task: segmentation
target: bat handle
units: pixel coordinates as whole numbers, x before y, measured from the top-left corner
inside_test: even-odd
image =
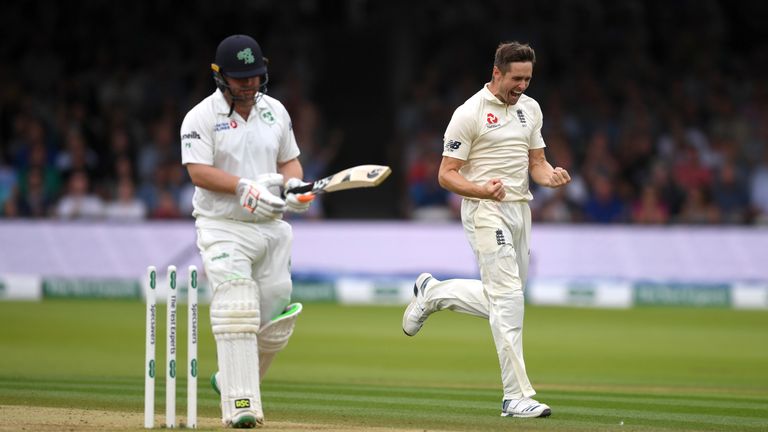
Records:
[[[302,186],[296,187],[289,189],[284,192],[287,196],[288,193],[302,194],[301,193],[311,192],[313,189],[314,183],[309,183],[307,184]]]

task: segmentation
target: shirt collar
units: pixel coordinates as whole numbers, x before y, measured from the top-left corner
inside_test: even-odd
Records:
[[[219,88],[214,92],[214,108],[217,113],[226,115],[230,113],[231,107],[230,103],[226,99],[224,95]],[[249,118],[258,111],[258,103],[251,108],[251,112]],[[261,99],[263,100],[263,96]]]
[[[486,83],[481,91],[481,94],[483,98],[495,104],[500,105],[506,105],[506,104],[502,102],[490,91],[488,87],[490,83]]]
[[[217,89],[213,95],[214,103],[214,108],[217,113],[229,114],[231,106],[220,89]]]

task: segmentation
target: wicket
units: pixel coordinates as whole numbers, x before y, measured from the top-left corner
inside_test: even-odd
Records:
[[[156,298],[157,272],[155,266],[148,266],[147,271],[146,312],[145,376],[144,427],[149,429],[154,428],[154,411],[156,364],[155,360],[156,346]],[[176,427],[176,364],[177,298],[177,269],[171,264],[167,269],[168,290],[166,308],[167,312],[166,321],[166,421],[165,427],[170,428]],[[196,265],[189,265],[188,270],[188,335],[187,358],[188,362],[187,391],[187,428],[197,428],[197,383],[198,367],[197,354],[198,332],[198,277]]]

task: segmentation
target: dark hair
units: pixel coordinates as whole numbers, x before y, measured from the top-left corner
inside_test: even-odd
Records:
[[[522,44],[516,41],[510,42],[502,42],[498,47],[495,54],[494,62],[494,66],[498,67],[502,72],[506,72],[509,68],[509,64],[515,62],[531,62],[534,66],[536,61],[534,50],[527,44]]]

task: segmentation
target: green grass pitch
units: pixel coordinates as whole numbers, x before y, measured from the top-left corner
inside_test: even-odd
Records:
[[[538,392],[537,398],[553,407],[553,416],[545,419],[499,418],[501,397],[498,364],[487,321],[447,311],[431,316],[420,334],[410,339],[400,329],[402,307],[343,306],[330,304],[306,304],[291,342],[274,363],[262,387],[266,421],[338,425],[353,429],[380,428],[480,431],[502,430],[673,431],[768,430],[768,313],[764,311],[736,311],[724,309],[648,308],[617,310],[526,307],[524,342],[528,373]],[[48,300],[38,303],[0,302],[0,405],[66,407],[139,413],[143,411],[144,307],[140,302],[92,300]],[[207,383],[215,367],[215,349],[210,330],[207,307],[201,309],[199,416],[219,417],[217,398]],[[179,368],[177,409],[179,417],[185,417],[186,370],[186,312],[181,304],[179,318]],[[164,306],[158,307],[158,365],[164,360]],[[164,375],[158,366],[156,413],[164,413]]]

